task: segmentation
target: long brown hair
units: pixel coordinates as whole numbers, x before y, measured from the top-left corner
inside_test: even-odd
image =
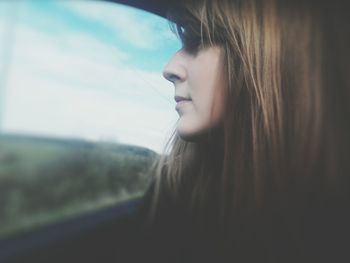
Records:
[[[170,10],[169,17],[185,48],[194,54],[206,46],[217,45],[223,49],[226,80],[225,95],[225,114],[223,124],[207,140],[192,142],[183,141],[175,132],[164,155],[157,165],[156,187],[152,211],[154,216],[163,193],[171,195],[174,200],[187,200],[188,208],[200,224],[207,213],[217,215],[212,226],[234,235],[238,245],[244,247],[242,239],[249,231],[269,245],[269,231],[279,227],[295,246],[303,250],[301,224],[312,209],[320,208],[325,204],[345,205],[349,210],[350,142],[350,51],[349,16],[346,11],[345,1],[325,1],[231,0],[191,0]]]

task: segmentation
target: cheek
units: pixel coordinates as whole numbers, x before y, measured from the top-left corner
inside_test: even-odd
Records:
[[[187,67],[188,73],[187,83],[192,100],[191,108],[187,108],[180,117],[178,124],[178,131],[183,134],[191,135],[202,133],[220,124],[223,118],[224,112],[224,98],[223,94],[224,88],[224,79],[222,74],[223,70],[221,67],[221,61],[216,50],[213,50],[208,53],[203,54],[200,58],[199,56],[196,61]]]
[[[212,117],[216,123],[221,122],[223,118],[224,112],[224,107],[225,103],[224,96],[224,89],[223,91],[224,86],[222,84],[219,88],[218,86],[217,92],[215,93],[212,107]]]
[[[197,117],[201,117],[202,121],[208,124],[217,124],[222,119],[224,111],[224,78],[222,74],[222,70],[217,61],[212,67],[203,67],[203,65],[198,65],[192,73],[193,78],[191,84],[190,82],[190,87],[192,87],[192,97],[194,104],[194,110],[196,111]]]
[[[215,78],[216,82],[212,81],[211,85],[204,85],[209,83],[203,83],[202,90],[198,90],[194,97],[194,108],[196,115],[200,119],[204,126],[212,126],[218,124],[222,120],[224,112],[223,86],[221,82],[216,80]]]
[[[194,107],[190,110],[189,108],[179,119],[177,125],[177,131],[181,138],[187,141],[196,141],[200,140],[205,133],[215,127],[218,126],[221,121],[223,116],[221,107],[216,107],[212,113],[207,109],[199,109]]]
[[[192,97],[193,101],[188,107],[183,107],[177,125],[177,130],[179,134],[184,140],[193,141],[200,139],[202,134],[213,128],[214,128],[220,124],[223,118],[224,109],[223,105],[222,97],[219,92],[211,93],[210,94],[202,92]]]
[[[223,103],[221,103],[221,99],[217,95],[213,94],[214,97],[208,96],[209,97],[201,96],[200,98],[194,99],[193,103],[181,117],[179,121],[179,128],[182,127],[192,132],[201,132],[212,128],[220,123],[222,119],[223,115]]]

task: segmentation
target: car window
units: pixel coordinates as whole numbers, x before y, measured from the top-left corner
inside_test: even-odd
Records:
[[[154,159],[158,157],[176,119],[173,101],[173,88],[161,75],[162,68],[175,50],[179,48],[179,43],[170,30],[167,21],[160,17],[137,9],[103,1],[0,1],[0,238],[10,236],[115,204],[143,194],[149,181],[149,169]]]

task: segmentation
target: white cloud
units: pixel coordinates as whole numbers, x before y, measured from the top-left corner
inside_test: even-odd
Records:
[[[86,19],[98,22],[115,31],[116,35],[129,43],[133,46],[138,48],[151,49],[155,50],[166,41],[176,41],[175,36],[169,31],[167,21],[163,18],[149,14],[149,17],[141,16],[142,11],[118,4],[119,5],[105,2],[103,3],[99,1],[88,1],[84,2],[80,1],[66,1],[61,4],[72,11],[77,15]]]
[[[58,136],[77,137],[95,140],[116,138],[121,142],[144,146],[160,152],[165,140],[177,118],[172,100],[173,92],[173,87],[161,77],[160,72],[149,72],[125,67],[124,61],[128,58],[128,54],[120,51],[117,47],[109,45],[97,39],[86,33],[68,33],[56,38],[23,24],[18,24],[16,32],[15,55],[12,67],[9,84],[6,91],[6,106],[3,127],[6,131],[27,132]]]
[[[153,107],[147,107],[131,100],[116,100],[109,97],[108,94],[97,90],[78,90],[70,86],[53,86],[52,82],[33,77],[22,72],[20,79],[12,78],[9,96],[12,100],[7,109],[9,114],[7,115],[10,120],[5,120],[5,129],[12,131],[18,131],[23,130],[29,132],[49,134],[58,136],[79,137],[87,139],[98,140],[102,138],[116,138],[121,142],[145,146],[160,152],[165,138],[174,122],[174,114],[165,109],[159,110]],[[50,85],[50,90],[46,87]]]
[[[18,63],[17,67],[22,67],[25,71],[28,67],[33,72],[41,74],[40,78],[59,78],[55,80],[64,83],[75,84],[77,88],[91,88],[108,91],[112,94],[120,95],[121,92],[129,96],[135,96],[149,94],[148,97],[159,96],[166,100],[171,100],[173,93],[173,88],[171,84],[163,79],[160,72],[149,72],[138,69],[125,66],[123,62],[128,55],[119,51],[118,49],[102,42],[98,42],[87,35],[82,34],[73,36],[66,34],[65,38],[60,38],[58,42],[28,27],[22,26],[17,29],[18,35],[16,38],[15,47],[16,53],[15,58]],[[81,39],[87,40],[81,43]],[[61,42],[65,43],[62,48]]]

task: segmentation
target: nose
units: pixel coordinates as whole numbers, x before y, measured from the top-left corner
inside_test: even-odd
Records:
[[[179,51],[175,53],[163,70],[163,77],[169,81],[175,84],[179,82],[183,82],[186,78],[186,67],[185,58],[180,49]]]

